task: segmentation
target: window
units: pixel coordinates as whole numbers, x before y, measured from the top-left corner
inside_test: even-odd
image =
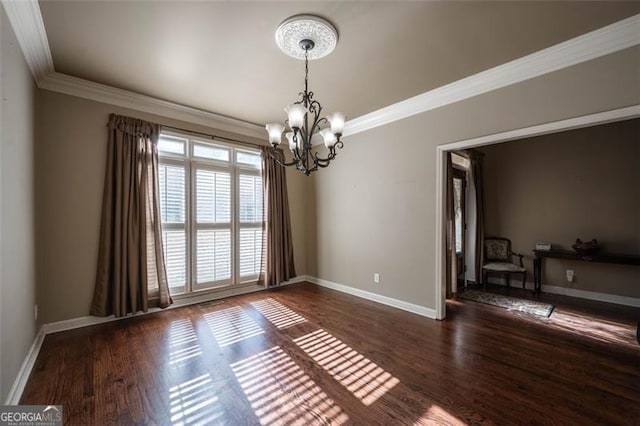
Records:
[[[257,280],[260,270],[262,250],[263,199],[262,194],[261,159],[259,151],[236,146],[215,140],[208,141],[163,131],[158,144],[160,163],[159,181],[164,251],[168,282],[172,294],[186,293]]]
[[[453,185],[454,216],[455,240],[455,248],[457,254],[462,254],[464,250],[464,240],[466,221],[465,222],[466,178],[466,172],[454,166]]]

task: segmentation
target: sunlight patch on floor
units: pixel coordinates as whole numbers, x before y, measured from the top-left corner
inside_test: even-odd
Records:
[[[275,347],[230,365],[257,416],[263,425],[281,424],[292,425],[340,425],[348,422],[348,417],[336,403],[279,347]]]
[[[447,411],[437,405],[433,404],[414,424],[414,426],[423,425],[465,425],[468,424],[460,420],[456,417],[452,415]]]
[[[306,319],[292,310],[282,304],[281,303],[270,298],[269,298],[251,303],[257,310],[279,329],[284,329],[307,321]]]
[[[636,325],[621,323],[596,317],[592,315],[588,314],[567,311],[558,309],[554,313],[552,319],[549,323],[552,327],[578,334],[582,336],[586,337],[606,343],[611,343],[632,348],[637,348]]]
[[[218,343],[221,347],[227,346],[248,338],[264,334],[262,328],[240,307],[233,307],[204,314],[204,318]]]
[[[204,374],[200,376],[170,388],[170,417],[172,425],[214,424],[216,420],[226,415],[223,408],[214,394],[214,390],[212,384],[212,380],[209,374]]]
[[[171,322],[169,329],[169,365],[180,365],[186,363],[191,359],[202,354],[194,328],[192,321],[189,319],[179,319]]]
[[[307,354],[368,407],[397,384],[399,380],[347,345],[322,329],[321,329],[294,340]]]

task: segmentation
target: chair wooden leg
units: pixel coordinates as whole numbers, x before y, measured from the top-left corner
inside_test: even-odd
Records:
[[[526,271],[523,273],[522,288],[525,289],[526,282],[526,278],[527,274]]]
[[[486,291],[487,276],[488,274],[486,270],[484,270],[482,274],[483,282],[483,290]]]

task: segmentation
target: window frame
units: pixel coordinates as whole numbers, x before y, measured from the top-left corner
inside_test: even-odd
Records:
[[[264,214],[259,222],[240,223],[240,202],[239,183],[241,175],[262,176],[262,166],[254,167],[248,164],[237,162],[237,152],[245,152],[262,156],[261,152],[258,147],[254,149],[246,146],[216,139],[209,139],[171,130],[162,130],[160,137],[166,136],[185,140],[185,155],[158,151],[159,164],[176,165],[184,167],[185,173],[185,221],[184,225],[186,246],[186,282],[183,290],[179,293],[172,293],[172,297],[182,297],[225,288],[242,285],[254,285],[258,283],[259,273],[250,276],[240,277],[240,229],[249,227],[263,229]],[[224,280],[210,281],[201,283],[197,283],[197,233],[199,229],[229,229],[231,240],[231,264],[230,277]],[[229,223],[198,223],[197,218],[196,179],[198,170],[228,172],[230,176],[230,203],[231,215]],[[196,144],[229,150],[229,161],[196,157],[194,151]],[[183,229],[181,224],[161,223],[162,231],[174,229]],[[173,290],[180,287],[169,287]]]

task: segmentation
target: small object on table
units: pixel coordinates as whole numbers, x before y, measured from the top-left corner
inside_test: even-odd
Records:
[[[576,252],[586,258],[590,258],[594,256],[599,250],[599,245],[597,239],[593,239],[587,242],[583,242],[578,238],[575,243],[571,246]]]
[[[551,249],[551,243],[536,243],[535,248],[535,250],[546,251],[550,251]]]

